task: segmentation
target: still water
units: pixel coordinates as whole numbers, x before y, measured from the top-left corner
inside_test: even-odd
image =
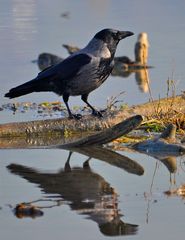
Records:
[[[170,157],[170,161],[134,152],[126,151],[117,152],[129,161],[133,161],[144,170],[143,174],[116,167],[101,159],[92,158],[83,168],[83,163],[88,159],[87,155],[74,152],[71,156],[68,150],[58,149],[0,149],[0,235],[2,240],[17,239],[62,239],[105,239],[109,237],[131,239],[183,239],[184,235],[185,223],[184,199],[176,194],[169,196],[163,192],[178,188],[185,183],[185,157]],[[43,0],[38,1],[34,0],[0,0],[0,84],[0,102],[2,106],[10,101],[4,98],[4,94],[12,87],[34,78],[39,71],[37,65],[31,62],[42,52],[48,52],[63,57],[67,56],[66,50],[62,47],[64,43],[83,47],[98,30],[109,27],[132,31],[136,34],[120,43],[116,55],[121,56],[125,55],[134,60],[134,46],[139,32],[147,32],[150,44],[148,64],[155,67],[149,70],[150,86],[153,98],[165,97],[167,93],[167,79],[174,80],[176,93],[178,94],[185,89],[184,47],[185,37],[185,1],[179,1],[149,1],[145,0],[137,1],[106,0],[94,1],[55,0],[51,1]],[[106,106],[106,99],[125,91],[121,100],[130,105],[144,102],[150,99],[149,92],[142,92],[136,81],[134,72],[126,78],[120,77],[111,77],[98,89],[91,94],[89,98],[90,102],[100,108]],[[21,202],[31,203],[40,207],[40,216],[26,217],[15,214],[14,207]],[[32,113],[14,115],[8,111],[0,111],[0,123],[37,119],[37,114]],[[61,100],[52,93],[35,93],[12,101],[36,102],[49,101],[56,101]],[[83,105],[79,97],[69,99],[71,105]],[[70,155],[71,169],[65,164]]]

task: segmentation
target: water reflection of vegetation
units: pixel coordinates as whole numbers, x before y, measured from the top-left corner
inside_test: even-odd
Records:
[[[77,213],[81,214],[94,221],[98,224],[100,231],[104,234],[108,236],[125,235],[131,235],[136,234],[138,229],[138,225],[126,223],[121,220],[122,215],[120,212],[118,205],[118,195],[115,190],[103,177],[96,173],[91,170],[89,163],[90,158],[84,162],[83,167],[71,168],[70,164],[71,152],[70,152],[64,168],[56,173],[41,173],[35,169],[20,165],[16,164],[12,164],[7,167],[13,173],[22,177],[30,182],[38,185],[46,195],[46,198],[53,199],[54,206],[58,206],[56,201],[60,201],[60,206],[62,202],[69,205],[71,209],[76,211]],[[41,207],[35,206],[35,208],[39,208],[43,210],[45,207],[39,206]]]

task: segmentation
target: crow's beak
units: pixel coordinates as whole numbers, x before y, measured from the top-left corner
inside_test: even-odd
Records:
[[[129,31],[119,31],[119,38],[120,40],[130,36],[134,35],[134,33]]]

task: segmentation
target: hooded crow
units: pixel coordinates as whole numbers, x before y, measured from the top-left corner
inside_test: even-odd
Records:
[[[69,96],[76,96],[81,95],[81,99],[92,109],[92,114],[100,117],[102,116],[101,112],[97,111],[90,105],[88,101],[88,97],[89,93],[97,88],[107,79],[111,72],[113,68],[114,64],[114,57],[117,46],[120,40],[121,40],[134,34],[129,31],[120,31],[112,29],[103,29],[95,35],[86,47],[76,52],[61,62],[46,69],[42,71],[38,74],[36,78],[23,84],[11,89],[8,93],[5,94],[5,97],[12,98],[18,97],[24,95],[34,92],[52,91],[61,96],[62,94],[63,99],[68,111],[69,118],[78,118],[81,116],[72,114],[70,109],[68,103]]]

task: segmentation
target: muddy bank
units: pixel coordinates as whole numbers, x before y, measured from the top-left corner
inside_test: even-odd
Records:
[[[134,106],[133,105],[130,109],[133,113],[138,114],[139,111],[141,115],[142,115],[149,118],[150,117],[156,118],[154,117],[160,118],[166,114],[174,114],[174,117],[177,117],[177,114],[180,113],[185,115],[185,97],[184,95],[180,95],[178,96],[172,97],[159,99],[159,100],[150,101],[146,103]]]

